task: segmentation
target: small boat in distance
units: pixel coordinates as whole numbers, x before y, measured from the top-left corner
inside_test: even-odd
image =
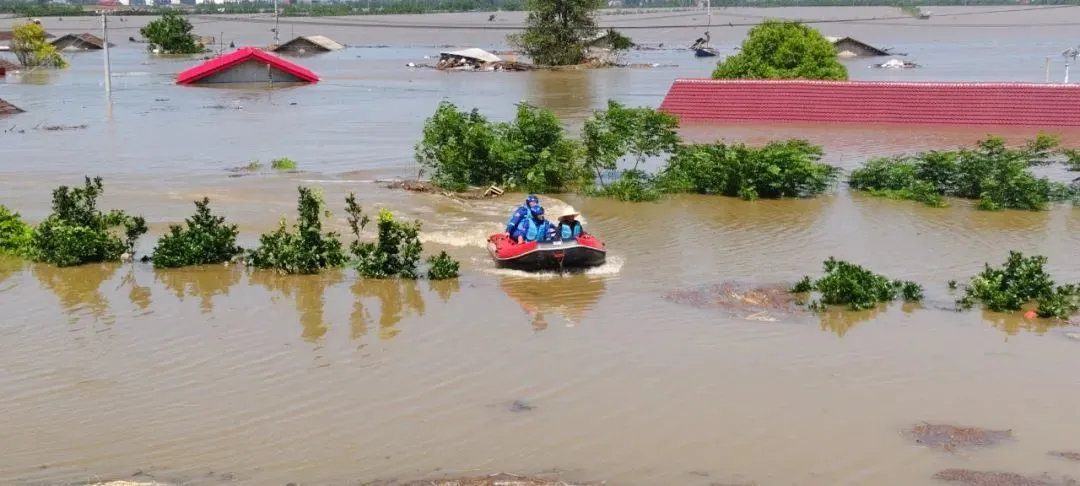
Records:
[[[719,55],[719,53],[716,49],[709,47],[698,47],[694,48],[695,52],[695,57],[715,57]]]
[[[487,247],[497,267],[528,271],[565,271],[599,266],[606,262],[606,245],[589,233],[583,234],[575,239],[559,240],[544,242],[531,242],[518,244],[503,232],[489,236]]]

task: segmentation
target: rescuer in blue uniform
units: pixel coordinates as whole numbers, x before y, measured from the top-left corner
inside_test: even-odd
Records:
[[[510,218],[508,219],[505,232],[509,236],[513,238],[516,230],[521,222],[527,220],[530,214],[530,210],[535,207],[539,207],[539,201],[536,195],[528,195],[524,204],[515,209]]]
[[[518,225],[516,230],[511,237],[518,243],[551,241],[555,235],[555,228],[545,219],[543,207],[537,205],[530,208],[530,216],[521,221]]]

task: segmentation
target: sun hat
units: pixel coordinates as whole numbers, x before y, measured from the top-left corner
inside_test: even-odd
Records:
[[[557,219],[562,220],[563,220],[580,215],[580,213],[576,212],[567,212],[563,214]]]

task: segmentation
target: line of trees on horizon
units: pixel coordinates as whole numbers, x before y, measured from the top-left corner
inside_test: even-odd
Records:
[[[318,1],[307,4],[295,4],[281,5],[283,16],[330,16],[396,14],[416,14],[442,12],[497,11],[521,11],[527,9],[524,0],[370,0],[356,1]],[[220,14],[273,13],[273,1],[246,1],[217,4],[210,3],[174,5],[169,4],[157,5],[151,0],[147,5],[118,5],[111,7],[115,13],[126,15],[158,15],[165,11],[178,9],[201,15]],[[2,0],[0,4],[0,14],[33,17],[97,15],[98,0],[71,0],[67,3],[46,3],[42,0]],[[913,0],[711,0],[712,7],[830,7],[863,6],[899,7],[914,5]],[[1025,4],[1014,0],[928,0],[918,2],[920,6],[929,6],[1080,5],[1080,0],[1025,0]],[[615,0],[602,2],[601,9],[639,8],[644,9],[679,8],[704,8],[695,0]]]

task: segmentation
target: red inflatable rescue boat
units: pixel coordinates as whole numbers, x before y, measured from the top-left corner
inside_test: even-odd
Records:
[[[590,234],[583,234],[575,239],[561,240],[546,242],[530,242],[518,244],[504,233],[489,236],[487,247],[497,266],[527,271],[580,269],[602,265],[606,260],[606,245]]]

